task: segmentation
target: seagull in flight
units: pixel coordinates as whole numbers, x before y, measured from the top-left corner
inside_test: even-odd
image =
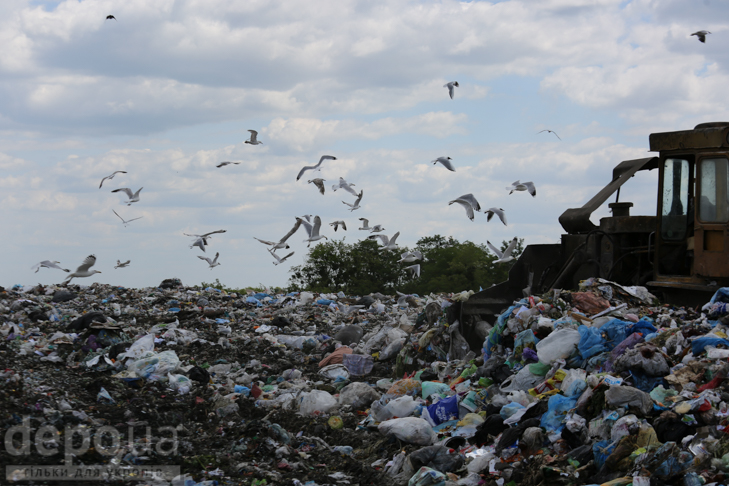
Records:
[[[106,18],[106,20],[108,20],[112,19],[116,21],[117,21],[117,20],[114,15],[107,15]]]
[[[318,188],[320,193],[323,195],[325,194],[325,189],[324,184],[325,180],[321,178],[316,178],[312,180],[307,181],[309,182],[307,183],[312,183]]]
[[[290,249],[289,245],[286,243],[287,239],[293,235],[299,228],[303,223],[308,224],[304,222],[304,220],[300,218],[296,218],[296,222],[294,226],[279,242],[275,242],[261,239],[255,237],[253,238],[257,240],[262,243],[271,247],[270,250],[285,249]]]
[[[516,246],[518,238],[514,237],[506,249],[502,252],[491,244],[488,240],[487,245],[494,253],[498,258],[494,263],[505,263],[514,260],[514,257],[511,255]]]
[[[412,251],[408,251],[402,254],[400,259],[397,263],[408,263],[424,259],[423,258],[422,253],[416,249]]]
[[[323,155],[317,164],[313,166],[304,166],[300,171],[296,179],[298,181],[307,170],[320,170],[321,163],[325,160],[336,160],[336,157],[328,155]]]
[[[206,251],[204,247],[208,245],[207,240],[214,234],[224,233],[228,230],[218,230],[201,235],[194,234],[190,234],[182,233],[187,236],[195,238],[190,248],[191,249],[197,245],[202,251]]]
[[[411,278],[416,278],[420,276],[420,264],[416,264],[403,268],[410,273]]]
[[[541,133],[546,132],[554,134],[560,141],[561,139],[557,133],[552,130],[546,129],[539,131],[538,134]]]
[[[232,164],[237,165],[241,163],[239,162],[224,161],[220,163],[215,167],[220,168]]]
[[[45,260],[32,266],[31,269],[37,273],[42,268],[49,268],[62,270],[66,272],[70,272],[70,269],[65,269],[57,265],[61,262]]]
[[[360,221],[363,221],[363,226],[357,229],[362,230],[369,231],[373,228],[369,227],[369,223],[368,219],[364,218],[359,218]]]
[[[371,230],[372,233],[381,232],[385,230],[385,228],[381,225],[379,224],[372,227]]]
[[[392,238],[389,238],[385,235],[378,234],[369,236],[368,239],[378,239],[382,242],[383,246],[380,247],[380,250],[396,250],[398,247],[396,240],[401,232],[397,232]]]
[[[119,192],[124,192],[127,196],[129,200],[125,202],[129,207],[133,203],[139,201],[140,193],[143,188],[141,188],[134,193],[132,193],[131,189],[127,188],[120,188],[110,192],[114,193]]]
[[[68,283],[74,278],[79,278],[88,277],[93,275],[97,273],[102,273],[101,271],[95,270],[89,270],[96,262],[96,257],[92,254],[87,257],[82,263],[74,272],[69,274],[66,278],[63,283]]]
[[[120,260],[117,260],[117,265],[114,267],[115,269],[120,268],[125,268],[130,264],[130,260],[127,261],[122,263]]]
[[[340,220],[329,223],[331,224],[329,225],[334,227],[334,231],[336,232],[339,226],[342,226],[343,230],[347,230],[345,222],[343,220]]]
[[[273,262],[274,265],[278,265],[282,263],[287,259],[292,256],[295,252],[292,252],[283,257],[279,257],[273,250],[269,249],[269,253],[277,260]]]
[[[204,260],[208,263],[211,270],[215,267],[220,265],[221,264],[217,262],[219,256],[219,252],[215,254],[215,258],[211,260],[210,258],[198,255],[198,258]]]
[[[453,99],[454,97],[454,89],[455,87],[459,87],[459,83],[456,81],[451,81],[453,82],[449,82],[443,86],[448,88],[450,98]]]
[[[342,201],[343,203],[344,204],[350,207],[350,211],[353,211],[360,208],[361,206],[359,205],[363,196],[363,190],[358,194],[358,198],[356,199],[354,204],[351,204],[344,201]]]
[[[491,221],[495,213],[497,215],[504,225],[507,225],[506,217],[503,209],[502,208],[498,208],[492,207],[485,212],[487,215],[487,222]]]
[[[101,181],[100,186],[99,184],[99,189],[101,188],[104,182],[104,181],[113,179],[116,174],[122,173],[126,174],[128,172],[124,171],[116,171],[111,174],[111,175],[104,177]]]
[[[455,203],[461,204],[466,210],[468,218],[472,221],[474,220],[474,211],[480,211],[480,206],[478,202],[473,195],[469,193],[449,202],[449,206]]]
[[[439,162],[446,168],[451,171],[452,171],[456,172],[451,162],[452,159],[449,157],[442,156],[444,157],[439,157],[431,162],[435,165]]]
[[[510,190],[509,195],[516,191],[527,191],[534,197],[536,197],[536,189],[534,183],[530,181],[522,183],[518,180],[513,182],[511,186],[505,189]]]
[[[355,196],[358,196],[357,192],[351,187],[355,185],[356,184],[351,184],[341,177],[340,176],[339,183],[337,184],[332,185],[332,189],[335,193],[337,189],[342,188],[344,189],[351,194]]]
[[[124,220],[116,211],[112,209],[112,210],[117,216],[121,220],[125,227],[131,222],[135,220],[137,220],[143,218],[143,217],[144,216],[135,218],[128,220]]]
[[[691,34],[691,36],[697,36],[699,41],[703,43],[705,43],[706,39],[706,35],[711,34],[711,32],[705,30],[701,30]]]
[[[297,217],[297,221],[300,221],[304,226],[306,230],[309,235],[309,238],[305,239],[304,242],[308,242],[307,248],[312,242],[328,238],[319,234],[321,226],[321,219],[317,214],[314,218],[313,225]]]
[[[247,131],[251,133],[249,140],[244,141],[246,142],[244,143],[254,145],[262,144],[263,143],[257,140],[258,132],[254,130],[249,130]]]

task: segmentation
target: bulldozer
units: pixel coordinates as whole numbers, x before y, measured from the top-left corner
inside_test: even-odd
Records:
[[[729,122],[700,123],[692,130],[657,133],[649,135],[650,152],[658,152],[657,156],[620,162],[613,170],[612,180],[582,207],[567,209],[558,219],[565,232],[557,244],[528,245],[509,271],[508,280],[474,294],[460,306],[460,320],[466,333],[481,320],[491,323],[514,301],[529,295],[540,295],[553,289],[576,290],[580,281],[593,277],[605,279],[626,286],[644,286],[662,301],[677,305],[693,306],[707,302],[718,288],[729,285]],[[620,201],[620,189],[639,171],[657,170],[657,215],[630,216],[631,202]],[[600,219],[599,226],[590,221],[590,215],[614,197],[608,204],[611,216]]]

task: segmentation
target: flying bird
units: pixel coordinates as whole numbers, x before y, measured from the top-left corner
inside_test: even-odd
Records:
[[[217,230],[212,232],[201,235],[194,234],[190,234],[182,233],[186,236],[196,238],[190,246],[190,250],[197,245],[202,251],[206,251],[204,247],[208,245],[207,240],[214,234],[218,234],[227,232],[227,230]]]
[[[357,199],[356,199],[354,204],[351,204],[344,201],[342,201],[343,203],[344,204],[350,207],[350,211],[353,211],[360,208],[361,206],[359,205],[363,196],[363,189],[358,195]]]
[[[97,270],[89,270],[96,262],[96,257],[92,254],[87,257],[82,263],[74,272],[69,274],[63,283],[68,283],[74,278],[79,278],[88,277],[101,272]]]
[[[412,251],[408,251],[402,254],[401,255],[401,259],[397,263],[408,263],[424,259],[423,258],[422,253],[416,249]]]
[[[385,229],[383,226],[378,224],[379,225],[376,225],[371,228],[371,232],[374,233],[384,231]]]
[[[478,202],[473,195],[469,193],[449,202],[449,205],[452,205],[453,203],[457,203],[461,205],[465,208],[468,217],[472,222],[474,219],[474,211],[480,211],[480,206]]]
[[[125,268],[130,264],[130,260],[127,261],[122,263],[120,260],[117,260],[117,264],[114,268],[116,269],[119,268]]]
[[[420,276],[420,264],[416,264],[403,268],[410,273],[411,278],[416,278]]]
[[[516,246],[518,238],[514,237],[506,249],[502,252],[491,244],[488,240],[487,245],[494,253],[498,258],[494,263],[503,263],[508,262],[514,260],[514,257],[511,255]]]
[[[120,218],[125,227],[126,226],[131,222],[142,218],[144,216],[135,218],[128,220],[124,220],[116,211],[112,209],[112,210],[116,216]]]
[[[211,260],[210,258],[198,255],[198,258],[203,260],[207,262],[208,263],[211,270],[215,267],[220,265],[221,264],[217,262],[219,256],[219,252],[215,254],[215,258]]]
[[[492,207],[485,212],[487,215],[487,222],[491,221],[495,213],[497,215],[504,225],[507,225],[506,217],[503,209],[502,208],[498,208]]]
[[[534,183],[530,181],[521,183],[518,179],[517,181],[513,182],[511,186],[505,189],[510,190],[509,195],[516,191],[527,191],[534,197],[536,197],[536,189]]]
[[[206,252],[205,248],[206,244],[204,239],[202,238],[196,238],[190,246],[189,248],[191,249],[196,246],[200,248],[203,252]]]
[[[380,247],[380,250],[396,250],[398,247],[396,243],[396,240],[401,232],[397,232],[392,238],[389,238],[385,235],[378,234],[369,236],[368,239],[378,239],[382,242],[383,246]]]
[[[455,87],[459,87],[459,83],[456,81],[452,81],[454,82],[449,82],[443,86],[448,88],[450,98],[453,99],[454,97],[454,89]]]
[[[215,167],[220,168],[229,165],[233,164],[236,165],[240,164],[240,162],[237,162],[225,161],[220,163]]]
[[[112,19],[116,21],[117,21],[117,20],[114,15],[107,15],[106,18],[106,20],[108,20]]]
[[[455,171],[455,170],[451,162],[452,159],[449,157],[442,156],[444,157],[439,157],[431,162],[435,165],[439,162],[446,168],[451,171]]]
[[[325,180],[321,178],[316,178],[312,180],[307,181],[309,182],[307,183],[312,183],[318,188],[320,193],[323,195],[325,194],[325,189],[324,184]]]
[[[351,187],[355,185],[356,184],[351,184],[341,177],[339,179],[339,183],[337,184],[332,185],[332,189],[335,193],[338,188],[342,188],[344,189],[351,194],[355,196],[358,196],[357,192]]]
[[[31,269],[37,273],[42,268],[46,268],[57,269],[62,270],[66,272],[70,272],[70,269],[65,269],[57,265],[61,262],[57,261],[52,261],[46,260],[32,266]]]
[[[244,141],[246,142],[244,143],[254,145],[262,144],[263,143],[257,140],[258,132],[254,130],[249,130],[247,131],[251,133],[249,140]]]
[[[363,221],[363,226],[358,229],[361,230],[369,231],[373,228],[369,227],[369,223],[368,219],[364,218],[359,218],[360,221]]]
[[[277,260],[273,262],[274,265],[278,265],[282,263],[287,259],[292,256],[295,252],[292,252],[283,257],[279,257],[274,251],[269,249],[269,253]]]
[[[552,130],[546,129],[539,131],[538,134],[541,133],[546,132],[554,134],[560,141],[561,139],[557,133]]]
[[[701,30],[691,34],[691,36],[697,36],[699,41],[703,43],[705,43],[706,39],[706,35],[711,34],[711,32],[705,30]]]
[[[317,241],[323,239],[328,239],[327,237],[319,234],[321,226],[321,220],[318,215],[314,217],[313,227],[310,223],[304,221],[301,219],[296,219],[302,223],[306,230],[309,235],[309,238],[305,239],[304,242],[308,242],[307,248],[312,242]]]
[[[339,226],[342,226],[343,230],[347,230],[345,222],[343,220],[340,220],[329,223],[331,224],[329,225],[334,227],[334,231],[336,232]]]
[[[327,155],[323,155],[325,156],[322,156],[317,164],[313,166],[304,166],[300,171],[296,179],[298,181],[307,170],[320,170],[321,165],[324,160],[336,160],[336,157]]]
[[[127,196],[129,200],[125,202],[129,207],[133,203],[139,201],[140,193],[143,188],[141,188],[134,193],[132,193],[131,189],[127,188],[120,188],[110,192],[114,193],[119,192],[124,192]]]
[[[275,250],[284,248],[287,249],[291,247],[286,243],[287,239],[295,233],[303,223],[308,224],[304,222],[304,220],[300,218],[296,218],[296,222],[293,228],[277,242],[263,240],[255,237],[253,238],[264,244],[271,247],[270,250]]]
[[[116,174],[122,173],[126,174],[128,172],[124,171],[116,171],[111,174],[111,175],[104,177],[101,181],[100,186],[99,184],[99,189],[101,188],[105,180],[109,180],[113,179]]]

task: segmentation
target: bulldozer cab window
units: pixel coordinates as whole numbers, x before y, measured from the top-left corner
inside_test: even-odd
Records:
[[[699,218],[702,222],[717,223],[724,223],[729,221],[729,201],[728,197],[729,179],[729,161],[725,158],[709,158],[701,160],[700,165],[700,195],[698,200],[699,210]]]
[[[665,160],[664,167],[662,197],[661,236],[663,240],[682,240],[686,237],[687,229],[687,219],[689,200],[689,186],[690,168],[688,160],[670,158]]]

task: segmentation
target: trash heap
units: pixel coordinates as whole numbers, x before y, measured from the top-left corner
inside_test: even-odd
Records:
[[[105,464],[127,469],[151,465],[180,466],[181,476],[140,483],[188,486],[287,484],[292,485],[359,484],[457,485],[674,485],[727,484],[729,469],[728,407],[729,336],[729,288],[721,288],[703,308],[688,309],[662,305],[643,287],[625,287],[599,278],[584,281],[577,292],[558,291],[517,301],[493,322],[459,323],[460,307],[474,292],[431,296],[374,294],[362,297],[304,292],[277,295],[265,292],[229,293],[213,288],[186,287],[177,279],[168,279],[155,288],[133,289],[97,284],[88,287],[20,286],[0,291],[0,415],[5,443],[0,466]],[[85,449],[66,435],[69,427],[84,427],[94,445]],[[118,430],[119,440],[111,443],[102,436],[104,428]],[[29,431],[34,443],[24,449],[22,428]],[[8,478],[22,480],[22,470],[10,467]],[[29,484],[52,484],[36,478]]]

